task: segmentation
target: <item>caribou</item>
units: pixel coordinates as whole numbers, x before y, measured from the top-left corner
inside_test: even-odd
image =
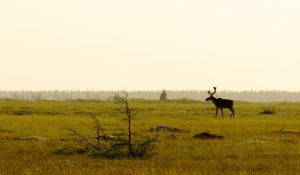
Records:
[[[224,119],[223,108],[227,108],[232,112],[230,116],[230,118],[235,116],[235,112],[233,106],[233,100],[219,98],[215,98],[213,95],[216,93],[216,89],[218,88],[214,87],[212,88],[214,88],[214,92],[212,93],[209,91],[208,90],[209,97],[204,100],[208,101],[212,101],[214,104],[216,108],[216,113],[215,118],[216,118],[218,114],[218,110],[220,107],[222,114],[222,115]]]

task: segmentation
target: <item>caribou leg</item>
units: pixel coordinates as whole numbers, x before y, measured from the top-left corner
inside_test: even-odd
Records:
[[[218,108],[216,108],[216,112],[215,119],[217,117],[218,113]]]
[[[229,108],[232,113],[231,112],[230,119],[232,116],[235,117],[235,112],[232,106],[231,108]]]
[[[222,107],[221,110],[223,119],[224,118],[223,109]]]

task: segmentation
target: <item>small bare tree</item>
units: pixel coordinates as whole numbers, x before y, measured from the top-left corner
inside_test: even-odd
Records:
[[[154,143],[158,140],[155,138],[149,137],[145,137],[142,139],[138,140],[138,142],[134,143],[132,143],[132,142],[131,121],[132,117],[137,115],[137,112],[132,108],[130,108],[129,103],[128,96],[128,92],[124,91],[124,97],[122,97],[120,102],[123,104],[124,104],[125,109],[122,111],[126,114],[128,121],[128,140],[127,144],[128,148],[128,158],[133,157],[145,157],[150,156],[155,153],[153,153],[155,147],[153,143]]]
[[[99,121],[96,117],[97,116],[93,115],[91,117],[93,120],[95,124],[93,129],[94,129],[96,133],[96,137],[97,143],[96,149],[99,151],[101,150],[101,146],[100,142],[101,136],[100,132],[102,132],[100,131],[104,132],[104,129],[100,126],[100,122]],[[103,135],[105,138],[105,133]]]
[[[129,152],[128,157],[129,157],[133,155],[132,142],[131,124],[131,117],[137,114],[133,114],[133,108],[132,110],[129,106],[128,97],[128,92],[124,91],[123,94],[124,92],[124,97],[122,97],[121,96],[120,101],[123,105],[124,103],[125,109],[124,111],[127,116],[128,122],[128,154]]]
[[[124,156],[128,156],[128,158],[137,157],[149,157],[153,155],[155,146],[154,143],[157,142],[157,139],[152,137],[143,137],[139,139],[134,140],[134,143],[132,140],[131,121],[133,116],[134,116],[138,113],[134,109],[130,108],[129,103],[128,96],[128,92],[124,91],[124,96],[120,97],[118,103],[121,103],[123,105],[121,109],[118,109],[118,111],[127,116],[128,126],[128,137],[124,139],[120,137],[114,138],[116,137],[110,137],[105,135],[104,128],[101,127],[100,122],[94,114],[90,118],[94,120],[94,125],[93,129],[94,133],[92,137],[86,136],[80,134],[74,129],[67,129],[76,140],[81,145],[81,149],[85,152],[87,151],[89,156],[102,156],[112,158]],[[104,141],[109,141],[110,145],[109,148],[101,147],[101,143],[106,142]],[[58,151],[60,152],[64,150],[63,149]]]

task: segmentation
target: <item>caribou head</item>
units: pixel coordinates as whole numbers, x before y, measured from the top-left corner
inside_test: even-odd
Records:
[[[217,99],[213,96],[216,92],[216,87],[212,87],[214,88],[214,92],[212,94],[209,90],[208,93],[210,96],[204,100],[207,101],[214,101],[212,100]]]

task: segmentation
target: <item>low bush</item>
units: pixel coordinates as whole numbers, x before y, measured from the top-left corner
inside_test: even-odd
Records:
[[[271,115],[276,113],[275,110],[275,108],[264,108],[262,112],[258,113],[260,114]]]

